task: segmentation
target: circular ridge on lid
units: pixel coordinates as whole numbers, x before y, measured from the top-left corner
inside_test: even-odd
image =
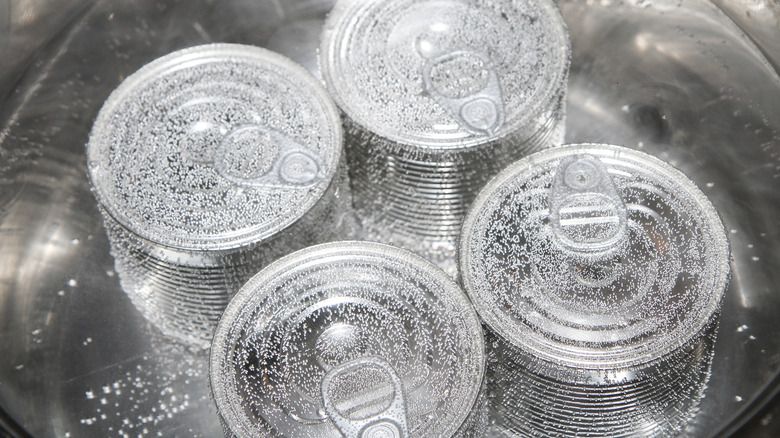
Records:
[[[431,436],[450,436],[463,424],[477,401],[484,373],[484,342],[478,317],[466,295],[452,279],[431,263],[407,251],[383,244],[364,242],[336,242],[315,246],[296,252],[273,263],[250,280],[229,304],[215,332],[210,360],[210,379],[213,395],[223,419],[234,432],[261,430],[263,421],[278,429],[299,430],[289,414],[312,421],[312,429],[299,431],[300,436],[337,431],[320,410],[317,387],[328,370],[362,357],[377,357],[393,366],[404,384],[410,429]],[[252,374],[247,371],[246,363],[254,363],[265,372],[262,386],[251,386]],[[290,388],[296,388],[305,395],[298,398]],[[262,421],[250,412],[266,413]],[[426,415],[431,410],[437,411],[431,418]],[[300,400],[315,400],[307,404]]]
[[[320,50],[321,73],[336,102],[349,117],[369,131],[399,143],[434,149],[458,149],[488,142],[524,127],[531,121],[545,115],[552,102],[564,91],[568,68],[570,47],[565,24],[553,3],[546,1],[514,1],[502,0],[497,2],[441,0],[418,1],[414,0],[392,1],[339,1],[326,23]],[[469,127],[463,121],[480,115],[494,122],[488,132],[481,132],[480,126]]]
[[[491,181],[478,195],[464,222],[460,244],[462,284],[486,324],[509,343],[547,361],[588,369],[645,364],[687,344],[717,315],[729,274],[729,250],[725,230],[715,209],[703,193],[683,173],[647,154],[618,146],[587,144],[566,146],[536,153],[510,166]],[[594,157],[602,163],[627,209],[626,241],[600,253],[577,253],[556,239],[552,212],[555,175],[563,161],[572,157]],[[592,223],[608,210],[601,205],[572,204],[567,224]]]
[[[220,250],[240,247],[261,241],[297,221],[320,199],[336,173],[341,153],[342,135],[338,111],[325,90],[307,71],[285,57],[261,48],[234,44],[210,44],[177,51],[150,62],[124,80],[111,94],[101,109],[91,131],[87,149],[89,175],[99,202],[115,220],[139,236],[159,244],[186,250]]]

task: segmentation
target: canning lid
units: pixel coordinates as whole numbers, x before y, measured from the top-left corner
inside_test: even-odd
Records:
[[[151,62],[127,78],[110,96],[98,114],[87,145],[88,168],[96,196],[109,215],[129,230],[152,242],[184,250],[220,250],[240,247],[263,240],[297,221],[320,199],[336,173],[341,152],[342,134],[338,111],[321,85],[301,67],[282,56],[261,48],[231,44],[212,44],[180,50]]]
[[[553,3],[548,1],[509,1],[408,0],[396,1],[373,0],[369,1],[343,1],[337,4],[326,23],[321,47],[320,68],[324,79],[336,102],[349,117],[369,131],[398,143],[436,149],[454,149],[486,143],[518,130],[547,113],[552,103],[564,92],[568,69],[570,48],[565,24]]]
[[[210,380],[215,402],[226,426],[235,436],[256,436],[270,428],[283,436],[452,436],[467,419],[480,392],[484,373],[484,344],[480,322],[469,300],[455,282],[431,263],[406,251],[382,244],[363,242],[337,242],[310,247],[278,260],[249,281],[230,303],[215,332],[210,361]]]
[[[461,239],[461,270],[465,289],[488,326],[510,344],[538,358],[560,365],[589,369],[619,368],[646,364],[678,348],[698,336],[717,315],[729,274],[729,249],[723,225],[710,201],[687,177],[664,162],[640,152],[616,146],[587,144],[568,146],[540,152],[515,163],[490,182],[478,196],[466,218]]]

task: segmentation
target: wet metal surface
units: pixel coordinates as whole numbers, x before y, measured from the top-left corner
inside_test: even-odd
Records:
[[[196,9],[188,1],[139,2],[97,2],[72,8],[68,18],[44,19],[31,14],[26,28],[17,23],[18,3],[11,3],[8,23],[0,23],[4,35],[19,35],[20,29],[37,29],[35,41],[14,46],[40,52],[18,51],[24,60],[5,58],[0,67],[16,83],[0,104],[0,347],[0,406],[36,437],[127,436],[217,436],[222,432],[208,393],[206,355],[171,343],[146,322],[120,288],[96,202],[89,189],[84,144],[96,113],[112,89],[142,65],[173,50],[209,42],[231,42],[266,46],[278,29],[300,20],[315,23],[330,6],[325,0],[209,2]],[[776,37],[780,12],[773,2],[722,2],[724,13],[709,1],[616,3],[607,0],[559,2],[572,39],[572,60],[567,101],[567,142],[599,142],[623,145],[655,155],[679,168],[702,189],[719,211],[727,229],[733,255],[731,283],[725,297],[709,387],[688,433],[696,437],[714,433],[751,401],[780,370],[780,296],[775,285],[780,284],[780,191],[780,80],[775,69],[780,58]],[[305,40],[284,50],[298,50]],[[2,91],[11,88],[3,78]]]

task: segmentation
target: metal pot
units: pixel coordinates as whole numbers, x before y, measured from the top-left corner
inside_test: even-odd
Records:
[[[208,393],[206,357],[163,338],[138,312],[120,288],[97,205],[89,189],[85,148],[89,130],[102,103],[119,83],[145,63],[175,50],[214,41],[272,46],[304,63],[315,56],[321,19],[332,4],[328,0],[184,2],[39,1],[7,3],[0,15],[0,260],[0,403],[8,426],[37,437],[64,436],[160,435],[218,436],[222,430]],[[732,249],[732,281],[725,295],[709,385],[699,413],[686,432],[693,436],[709,436],[727,428],[730,421],[774,388],[770,384],[780,371],[780,295],[775,293],[780,280],[780,193],[777,189],[780,170],[780,6],[769,0],[742,1],[562,0],[558,3],[572,39],[572,58],[567,99],[566,141],[612,143],[642,150],[678,167],[703,190],[723,217]]]

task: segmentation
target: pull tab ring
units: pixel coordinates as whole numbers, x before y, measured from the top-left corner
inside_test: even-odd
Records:
[[[257,188],[261,187],[276,188],[303,188],[312,186],[325,177],[323,161],[317,154],[283,133],[257,125],[242,125],[228,132],[221,140],[214,154],[213,167],[220,176],[240,186]],[[253,155],[262,145],[258,144],[261,138],[266,138],[274,143],[276,152],[272,166],[266,171],[258,175],[247,171],[243,168],[251,168],[253,160],[265,158]]]
[[[592,258],[611,253],[613,249],[620,247],[627,237],[627,209],[604,165],[597,157],[587,154],[579,154],[562,159],[555,173],[552,189],[548,198],[552,228],[555,241],[566,251],[583,257]]]
[[[471,50],[456,50],[428,59],[423,66],[422,74],[425,91],[465,129],[474,133],[484,135],[494,135],[503,124],[505,116],[499,79],[494,65],[487,54]],[[441,82],[434,79],[434,69],[442,69],[449,84],[456,84],[444,92]],[[471,90],[459,85],[461,81],[473,82],[478,76],[484,76],[480,88]],[[464,65],[467,72],[461,78],[456,70],[449,66]]]
[[[406,415],[405,402],[401,380],[388,362],[376,357],[363,357],[340,365],[329,370],[322,379],[321,389],[325,411],[338,429],[346,438],[405,438],[409,437]]]

